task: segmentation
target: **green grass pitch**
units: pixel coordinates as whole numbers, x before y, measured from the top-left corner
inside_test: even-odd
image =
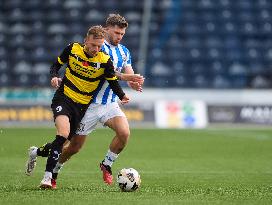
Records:
[[[132,129],[130,142],[113,166],[113,173],[115,177],[119,169],[126,167],[132,167],[139,171],[142,181],[141,187],[138,191],[131,193],[120,192],[116,184],[110,187],[103,184],[101,175],[98,165],[103,158],[114,133],[108,129],[99,129],[90,135],[84,147],[79,154],[75,155],[64,167],[59,176],[57,190],[39,190],[37,186],[42,178],[45,165],[45,158],[39,158],[34,175],[29,177],[24,174],[24,170],[28,147],[32,145],[40,145],[45,142],[52,140],[55,133],[55,129],[35,128],[1,128],[0,133],[0,204],[6,205],[11,204],[25,205],[38,204],[63,204],[68,205],[87,204],[102,205],[139,204],[143,205],[150,204],[154,205],[179,204],[216,204],[220,205],[229,204],[257,204],[272,204],[272,129],[226,129],[180,130],[140,129]]]

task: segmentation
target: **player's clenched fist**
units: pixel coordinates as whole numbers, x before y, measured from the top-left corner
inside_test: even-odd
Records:
[[[121,104],[125,104],[129,102],[130,100],[130,98],[126,95],[124,95],[121,101]]]
[[[57,88],[59,87],[62,80],[62,79],[57,77],[53,77],[51,80],[51,83],[52,87]]]

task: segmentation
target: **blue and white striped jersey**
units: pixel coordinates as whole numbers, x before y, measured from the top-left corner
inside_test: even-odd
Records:
[[[119,43],[116,47],[110,44],[105,40],[103,46],[102,45],[102,50],[109,55],[111,59],[116,70],[120,72],[127,66],[131,66],[131,56],[129,50],[124,46],[120,44]],[[101,104],[105,104],[114,102],[117,100],[117,96],[114,94],[109,85],[107,81],[105,81],[105,82],[99,89],[97,95],[94,96],[94,100],[93,103]]]

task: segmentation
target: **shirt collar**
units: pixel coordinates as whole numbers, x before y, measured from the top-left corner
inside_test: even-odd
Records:
[[[119,45],[115,46],[111,44],[106,40],[104,40],[104,43],[109,46],[112,47],[119,47],[117,46]]]

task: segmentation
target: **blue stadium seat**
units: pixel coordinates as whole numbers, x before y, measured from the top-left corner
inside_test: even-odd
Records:
[[[86,14],[85,12],[85,16],[84,18],[86,22],[92,22],[94,24],[98,24],[96,23],[101,24],[103,21],[104,23],[104,18],[105,18],[103,14],[100,14],[102,13],[94,9],[90,9]]]
[[[210,66],[209,69],[212,76],[222,75],[226,75],[228,71],[228,65],[224,62],[226,61],[213,61]]]
[[[138,9],[142,10],[143,9],[144,1],[132,1],[122,0],[122,3],[120,3],[120,0],[114,5],[120,5],[124,10],[140,10]],[[118,3],[119,1],[119,4]]]
[[[1,8],[3,5],[3,8],[10,10],[11,9],[17,8],[21,8],[23,5],[25,3],[20,0],[8,0],[10,1],[6,1],[2,2]]]
[[[12,80],[10,79],[12,79],[10,75],[7,74],[9,73],[0,73],[0,86],[1,88],[6,87],[10,87],[11,85]]]
[[[30,34],[31,30],[30,26],[26,23],[16,23],[12,25],[9,30],[10,34],[14,34],[12,35],[19,34],[26,34],[26,35]]]
[[[228,77],[220,75],[215,75],[217,76],[214,76],[212,83],[212,87],[216,88],[223,89],[231,88],[232,86],[231,87],[232,82],[231,81]]]
[[[10,66],[8,60],[3,58],[0,58],[0,73],[8,73],[9,72]]]
[[[32,68],[32,73],[39,75],[45,75],[49,74],[50,69],[51,65],[51,63],[47,62],[38,62],[34,64]]]
[[[68,10],[67,9],[65,16],[66,14],[65,18],[70,20],[68,21],[71,23],[77,24],[81,26],[83,26],[82,23],[83,20],[84,22],[84,15],[82,15],[82,11],[84,10],[83,8],[79,9],[81,8],[72,8]]]
[[[23,22],[21,21],[25,20],[26,16],[26,12],[24,11],[19,7],[17,8],[15,7],[14,9],[10,10],[9,15],[8,21],[13,24],[17,22]]]
[[[13,73],[16,74],[28,74],[32,73],[32,66],[30,62],[28,61],[20,60],[22,61],[17,61],[14,65]]]
[[[35,0],[29,0],[27,1],[26,1],[22,4],[20,8],[22,8],[29,11],[39,10],[41,6],[41,3],[39,1]]]
[[[146,75],[151,79],[146,83],[150,86],[188,88],[188,87],[197,88],[205,87],[210,88],[237,88],[250,87],[257,88],[272,87],[268,77],[272,74],[270,70],[272,63],[272,0],[266,0],[204,0],[194,1],[190,0],[174,1],[153,1],[152,13],[148,33]],[[134,65],[137,65],[141,37],[143,9],[144,1],[112,0],[107,2],[96,0],[68,0],[64,1],[56,0],[41,1],[31,0],[26,1],[16,0],[2,1],[0,5],[0,68],[1,74],[0,85],[13,86],[31,86],[36,85],[47,86],[47,79],[46,69],[67,44],[73,41],[82,42],[89,26],[96,24],[104,24],[106,16],[112,12],[117,12],[126,17],[129,22],[129,27],[122,42],[130,49]],[[32,73],[21,73],[23,69],[22,62],[26,62]],[[14,74],[17,81],[10,83],[4,81]],[[9,56],[10,51],[16,55],[17,63]],[[233,66],[235,64],[241,65],[243,72]],[[33,81],[31,75],[36,76]],[[176,2],[178,6],[172,7]]]
[[[33,62],[49,61],[51,58],[50,54],[51,55],[53,55],[49,52],[47,52],[46,48],[42,47],[37,47],[31,51],[31,57]]]
[[[11,47],[15,49],[15,48],[20,47],[24,48],[25,47],[29,47],[26,45],[27,44],[25,43],[30,41],[30,39],[27,34],[20,33],[18,34],[13,34],[9,36],[9,40],[8,41],[9,47]]]
[[[176,76],[183,75],[187,75],[189,72],[188,67],[185,63],[180,60],[181,61],[175,61],[171,66],[173,69],[174,74],[178,75]]]
[[[30,53],[27,49],[26,47],[19,47],[15,48],[9,51],[12,52],[13,52],[16,57],[16,61],[25,61],[26,59],[30,59]]]
[[[49,10],[52,9],[59,8],[63,8],[63,2],[58,0],[46,0],[48,1],[44,1],[42,5],[42,8],[45,9]]]
[[[66,9],[82,9],[86,6],[84,0],[68,0],[63,3],[63,7]]]
[[[199,75],[201,74],[194,76],[193,79],[193,84],[195,88],[209,88],[210,86],[210,80],[206,77],[208,76],[203,75]]]
[[[256,75],[250,80],[249,84],[251,88],[260,89],[267,88],[272,86],[271,84],[271,80],[264,75]]]
[[[153,77],[150,79],[149,80],[153,87],[154,86],[160,88],[168,88],[173,87],[174,83],[175,83],[172,78],[164,76],[156,76],[154,77]]]
[[[48,39],[45,34],[33,34],[31,37],[31,41],[29,42],[32,47],[34,48],[40,46],[45,47],[47,46],[49,42]]]
[[[7,59],[8,57],[8,53],[5,47],[0,45],[0,59]]]
[[[37,21],[42,22],[43,26],[45,26],[46,21],[47,17],[46,11],[45,11],[41,9],[32,9],[34,10],[29,10],[27,13],[29,20],[34,23],[35,22]],[[34,29],[33,31],[35,31]]]
[[[187,78],[189,77],[185,75],[178,75],[176,76],[170,80],[174,80],[173,83],[174,83],[173,86],[180,88],[188,88],[193,86],[192,81],[191,83],[191,78]]]
[[[26,88],[28,87],[32,87],[33,85],[33,80],[31,76],[31,74],[16,74],[18,75],[13,75],[12,87],[13,86],[17,87],[20,86],[22,88],[26,87]]]
[[[265,50],[264,57],[266,61],[270,61],[271,63],[272,59],[272,48],[269,48]]]
[[[49,73],[45,73],[47,74],[32,74],[31,77],[33,79],[32,82],[32,86],[39,87],[47,87],[51,85],[50,83],[51,79],[51,75],[50,77]]]

